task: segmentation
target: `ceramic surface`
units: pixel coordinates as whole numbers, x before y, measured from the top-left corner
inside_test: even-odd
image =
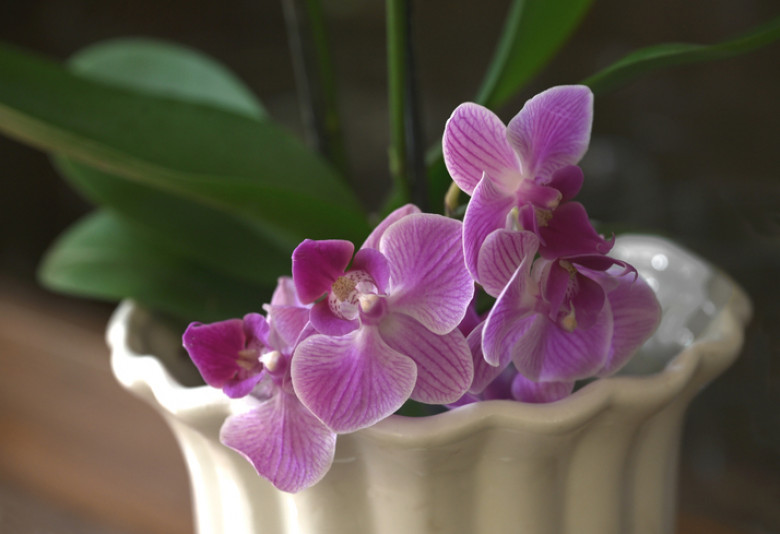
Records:
[[[746,296],[728,277],[669,241],[649,236],[619,237],[612,254],[633,264],[657,292],[665,313],[658,331],[620,375],[590,383],[563,401],[543,406],[504,401],[483,402],[427,418],[392,417],[368,429],[339,437],[334,467],[319,484],[295,495],[281,493],[256,475],[245,459],[218,443],[218,432],[224,418],[235,409],[220,392],[203,386],[185,387],[173,375],[178,367],[192,368],[180,352],[180,333],[165,330],[154,318],[128,301],[122,304],[112,318],[107,335],[112,351],[112,366],[120,383],[155,406],[167,420],[181,446],[191,476],[196,522],[199,534],[436,534],[672,534],[675,520],[677,457],[684,411],[695,394],[735,360],[751,310]]]

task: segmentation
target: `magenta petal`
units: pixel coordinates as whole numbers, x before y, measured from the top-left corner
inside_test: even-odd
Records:
[[[390,274],[390,269],[387,258],[380,251],[370,248],[365,248],[359,250],[356,254],[349,271],[361,270],[367,272],[372,278],[380,294],[386,293]]]
[[[532,323],[518,339],[514,347],[513,362],[520,373],[533,380],[548,381],[569,381],[591,377],[603,366],[608,356],[612,331],[612,316],[607,305],[597,321],[588,329],[576,329],[571,332],[566,331],[543,315],[537,315]]]
[[[584,181],[584,174],[580,167],[573,165],[569,165],[554,172],[547,186],[557,189],[562,194],[561,202],[567,202],[574,198],[580,191]]]
[[[477,312],[476,303],[477,296],[475,294],[467,309],[464,319],[459,323],[458,328],[464,336],[468,336],[483,320]]]
[[[515,204],[514,197],[505,193],[494,184],[486,174],[476,187],[472,198],[467,207],[463,223],[463,251],[466,265],[473,278],[479,283],[481,283],[478,272],[478,262],[480,250],[488,236],[497,229],[506,229],[507,216]]]
[[[524,269],[528,269],[538,249],[539,242],[537,237],[531,232],[519,232],[500,229],[495,231],[488,235],[479,253],[477,270],[482,287],[489,295],[497,297],[506,285],[522,262],[526,262]]]
[[[514,378],[511,386],[512,396],[519,401],[529,403],[544,403],[553,402],[564,398],[570,395],[574,389],[575,381],[555,382],[540,382],[532,381],[518,373]]]
[[[553,215],[547,226],[540,226],[539,232],[542,243],[540,252],[543,257],[548,259],[563,258],[595,254],[606,254],[612,248],[612,242],[606,240],[595,231],[582,204],[575,202],[566,202],[553,211]]]
[[[335,336],[339,336],[344,335],[354,330],[360,325],[358,319],[347,320],[336,316],[331,310],[327,299],[315,304],[311,309],[309,318],[314,329],[323,334]]]
[[[331,429],[339,433],[348,433],[371,425],[394,413],[411,396],[417,376],[417,367],[412,359],[388,347],[375,328],[364,326],[344,336],[334,337],[322,335],[311,336],[299,344],[292,359],[291,369],[293,386],[302,403]]]
[[[275,306],[300,306],[302,305],[297,296],[293,279],[290,277],[283,276],[278,278],[277,285],[271,298],[270,305]]]
[[[446,166],[454,181],[461,190],[471,195],[485,172],[496,177],[503,176],[507,170],[520,170],[520,165],[516,155],[506,138],[506,126],[493,112],[482,106],[472,103],[464,103],[454,110],[445,127],[443,139],[443,154]]]
[[[421,324],[412,318],[399,313],[393,313],[383,319],[379,326],[380,333],[384,341],[393,349],[413,359],[417,366],[417,381],[411,399],[430,404],[447,404],[455,401],[463,395],[471,384],[473,376],[472,356],[465,338],[461,332],[456,329],[447,334],[439,335],[431,332]]]
[[[615,277],[619,283],[616,288],[606,294],[611,307],[613,319],[613,330],[612,345],[608,360],[598,372],[598,376],[606,376],[617,372],[629,359],[633,354],[652,334],[658,326],[661,316],[661,309],[655,294],[643,279],[639,278],[635,279],[631,274]],[[607,277],[608,273],[600,276]]]
[[[185,348],[207,384],[217,388],[227,388],[231,390],[230,397],[239,397],[247,394],[260,379],[261,365],[257,359],[256,368],[250,373],[241,373],[242,369],[238,363],[239,353],[246,348],[247,339],[244,323],[241,319],[232,319],[209,324],[193,323],[189,325],[183,336],[183,344]]]
[[[509,141],[517,152],[523,165],[523,176],[537,179],[543,183],[551,177],[554,171],[567,165],[576,164],[586,152],[590,138],[593,109],[593,95],[587,86],[558,86],[547,90],[530,99],[508,125],[507,134]]]
[[[408,204],[399,208],[398,208],[385,217],[374,229],[360,248],[363,249],[370,248],[379,250],[379,243],[386,230],[394,223],[406,216],[411,214],[420,213],[421,211],[418,207],[412,204]]]
[[[472,353],[472,357],[474,370],[474,378],[468,392],[475,394],[480,394],[500,375],[511,361],[511,355],[507,354],[499,355],[499,361],[497,366],[486,363],[482,349],[482,336],[485,323],[483,320],[471,333],[467,338],[467,342]]]
[[[265,317],[258,313],[247,313],[243,319],[243,328],[248,345],[254,347],[259,345],[264,346],[268,346],[268,339],[270,328],[269,324]]]
[[[340,240],[328,240],[314,241],[306,238],[292,253],[292,266],[293,278],[298,296],[302,303],[309,304],[321,297],[329,291],[333,282],[339,277],[343,275],[353,256],[354,248],[352,242]]]
[[[391,311],[403,313],[414,318],[434,333],[444,334],[456,328],[463,318],[474,293],[474,285],[463,261],[461,241],[461,222],[434,214],[415,214],[406,217],[389,228],[381,240],[380,249],[389,261],[391,272],[388,294],[388,306]]]
[[[309,320],[310,309],[296,306],[266,305],[264,307],[267,313],[268,321],[272,328],[272,332],[275,336],[271,344],[276,348],[280,349],[294,346]]]
[[[487,317],[482,336],[482,347],[485,359],[488,364],[499,366],[506,362],[507,358],[512,359],[516,351],[515,347],[525,333],[527,329],[531,327],[536,316],[534,312],[535,299],[532,295],[532,289],[529,283],[530,279],[527,270],[521,267],[517,269],[494,304]]]
[[[562,197],[562,193],[555,188],[547,185],[541,185],[530,179],[524,179],[519,182],[515,191],[516,198],[518,199],[518,204],[530,204],[536,207],[544,209],[553,209],[560,204]]]
[[[548,304],[553,319],[556,317],[559,311],[564,304],[569,293],[572,282],[572,273],[561,265],[561,261],[554,261],[548,262],[542,258],[534,265],[534,269],[538,269],[542,272],[540,284],[542,297]]]
[[[311,486],[320,481],[330,468],[334,457],[336,441],[336,434],[331,431],[300,403],[294,395],[279,390],[276,395],[261,403],[249,412],[228,417],[221,428],[220,437],[222,443],[242,454],[254,467],[258,474],[269,480],[276,488],[288,492],[296,492]]]
[[[577,327],[586,329],[596,322],[604,306],[605,298],[605,291],[599,283],[582,274],[577,274],[576,278],[578,289],[577,294],[572,297],[571,303],[574,308]]]

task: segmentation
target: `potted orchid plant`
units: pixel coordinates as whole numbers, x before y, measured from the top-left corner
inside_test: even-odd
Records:
[[[228,417],[221,431],[222,442],[245,455],[260,473],[281,490],[297,492],[322,479],[333,461],[337,434],[353,432],[373,425],[396,412],[408,401],[438,405],[455,405],[489,399],[509,399],[530,403],[557,401],[573,392],[575,381],[614,374],[654,331],[660,319],[660,306],[652,290],[629,263],[607,255],[614,243],[595,232],[582,205],[573,200],[583,183],[583,172],[575,165],[587,149],[592,120],[592,93],[586,86],[559,86],[533,97],[506,127],[494,113],[474,103],[457,107],[447,124],[443,137],[445,163],[457,186],[471,196],[463,221],[423,212],[411,203],[392,212],[375,228],[356,253],[352,242],[341,240],[305,240],[292,252],[292,278],[282,277],[264,316],[257,313],[209,324],[192,323],[184,334],[184,345],[206,382],[234,398],[253,396],[257,403],[250,411]],[[491,307],[479,311],[477,290],[496,300]]]
[[[740,290],[699,260],[671,244],[644,237],[615,238],[596,229],[576,196],[587,180],[578,164],[587,150],[594,118],[594,96],[664,66],[730,57],[780,38],[780,19],[716,45],[668,44],[638,50],[578,84],[554,86],[529,99],[506,124],[494,112],[516,95],[573,31],[591,2],[513,2],[493,60],[476,100],[459,105],[442,128],[442,140],[425,154],[422,149],[409,6],[406,0],[388,0],[388,69],[393,189],[374,225],[344,178],[346,168],[333,73],[319,1],[292,5],[290,23],[316,152],[276,125],[250,90],[218,63],[191,50],[156,41],[120,40],[90,47],[62,66],[7,46],[0,47],[0,131],[49,152],[62,176],[101,207],[63,235],[43,262],[42,281],[57,290],[109,299],[125,299],[108,331],[118,380],[160,407],[179,439],[192,472],[198,522],[201,532],[406,531],[388,523],[407,520],[410,533],[442,523],[445,532],[494,532],[525,525],[529,532],[667,532],[671,527],[675,451],[682,411],[694,392],[726,367],[737,352],[749,308]],[[177,333],[206,386],[185,388],[172,379],[166,367],[137,357],[157,350],[149,332],[144,308],[190,324]],[[611,379],[646,342],[665,354],[664,364],[683,349],[674,371],[636,381]],[[457,513],[454,493],[471,498],[454,474],[477,487],[501,479]],[[695,334],[698,346],[666,344],[676,320]],[[603,490],[587,491],[592,468],[603,476]],[[506,493],[521,495],[525,504],[506,507]],[[550,503],[561,492],[569,506],[561,511]],[[362,512],[344,514],[352,500]],[[369,492],[353,479],[369,479]]]

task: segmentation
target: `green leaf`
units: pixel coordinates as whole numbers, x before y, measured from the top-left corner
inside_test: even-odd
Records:
[[[253,228],[229,214],[210,208],[179,195],[173,194],[90,167],[68,158],[54,157],[55,165],[69,183],[97,205],[106,206],[137,223],[155,231],[157,238],[182,255],[193,258],[215,270],[254,283],[273,284],[279,275],[290,272],[290,254],[275,247]],[[216,62],[184,47],[146,39],[120,39],[94,45],[77,53],[69,62],[71,70],[89,78],[151,94],[204,103],[258,118],[266,117],[261,105],[235,76]]]
[[[446,168],[443,158],[441,143],[430,149],[426,155],[428,187],[430,199],[430,206],[436,213],[444,213],[445,196],[452,180]]]
[[[146,38],[121,38],[95,44],[76,53],[68,62],[73,71],[98,81],[159,96],[168,96],[176,99],[211,105],[251,117],[262,118],[266,116],[265,110],[249,88],[229,70],[217,61],[197,51],[178,44]]]
[[[4,47],[0,48],[0,130],[40,148],[62,154],[135,182],[177,195],[240,219],[283,249],[288,251],[303,238],[344,238],[359,242],[368,232],[368,225],[353,193],[343,185],[332,169],[288,134],[268,121],[260,121],[210,106],[144,94],[92,81],[76,75],[53,63]]]
[[[676,43],[661,44],[634,51],[609,67],[586,79],[582,83],[591,87],[594,92],[603,93],[625,84],[640,76],[662,68],[698,62],[726,59],[752,51],[768,44],[780,38],[780,16],[767,23],[732,40],[712,45]]]
[[[592,0],[514,0],[510,8],[498,46],[476,100],[487,107],[495,109],[517,93],[550,59],[567,40],[591,5]]]
[[[213,321],[233,317],[239,317],[248,312],[257,310],[270,296],[273,287],[242,284],[215,272],[177,254],[155,239],[154,235],[107,211],[101,211],[87,216],[69,229],[48,252],[39,269],[39,277],[43,284],[55,290],[76,295],[108,300],[117,300],[130,297],[146,306],[178,316],[187,320]]]
[[[240,280],[267,285],[274,284],[277,278],[290,272],[291,250],[284,251],[277,247],[255,229],[227,213],[192,202],[189,198],[154,189],[87,166],[67,158],[55,158],[55,165],[68,182],[96,204],[108,207],[136,223],[155,233],[157,239],[171,249],[212,269]]]

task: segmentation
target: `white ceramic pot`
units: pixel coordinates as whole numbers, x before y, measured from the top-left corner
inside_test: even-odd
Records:
[[[735,361],[751,309],[745,295],[729,278],[667,240],[644,236],[619,237],[613,254],[632,263],[657,292],[665,313],[658,331],[621,375],[590,383],[563,401],[543,406],[505,401],[482,402],[423,419],[393,416],[370,428],[339,437],[334,466],[320,483],[295,495],[280,492],[256,475],[248,462],[218,442],[219,427],[232,408],[221,392],[204,386],[186,387],[173,377],[178,366],[192,367],[180,349],[180,333],[167,330],[149,314],[129,302],[122,303],[111,320],[107,333],[115,375],[123,385],[156,407],[170,425],[182,449],[190,473],[197,529],[200,534],[509,534],[670,534],[674,531],[678,450],[684,412],[695,393]]]

